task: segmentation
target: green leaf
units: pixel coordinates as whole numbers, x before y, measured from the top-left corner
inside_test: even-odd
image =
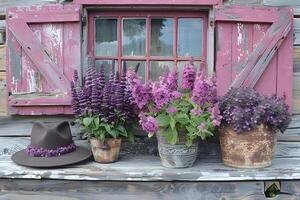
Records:
[[[94,123],[97,128],[99,127],[100,120],[99,117],[95,117],[94,119]]]
[[[191,126],[186,126],[187,131],[191,134],[193,134],[198,131],[197,130],[195,127]]]
[[[164,114],[159,114],[156,118],[157,121],[159,126],[162,127],[167,127],[169,125],[170,121],[170,117],[168,115]]]
[[[117,138],[119,134],[119,133],[120,132],[115,129],[109,129],[111,130],[107,132],[114,138]]]
[[[179,113],[177,114],[176,114],[174,118],[175,118],[176,121],[183,125],[185,125],[189,123],[189,118],[187,114],[183,113]]]
[[[168,128],[166,132],[164,133],[166,133],[166,137],[168,142],[173,145],[177,143],[178,138],[178,134],[176,129],[174,130],[173,130],[170,128]]]
[[[172,130],[175,130],[176,123],[175,119],[171,116],[170,117],[170,126]]]
[[[119,125],[115,128],[119,131],[119,134],[125,137],[127,137],[127,132],[125,128],[121,125]]]
[[[85,126],[87,127],[92,123],[93,119],[94,118],[89,117],[85,117],[83,120],[84,127]]]

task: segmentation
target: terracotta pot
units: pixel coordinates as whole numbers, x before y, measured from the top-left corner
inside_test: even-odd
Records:
[[[90,142],[93,155],[96,162],[103,163],[110,163],[114,162],[118,160],[121,144],[122,139],[116,139],[110,138],[105,140],[105,142],[103,142],[95,138],[90,138]]]
[[[194,140],[194,142],[191,147],[187,147],[185,144],[185,134],[180,132],[179,136],[179,140],[177,144],[173,145],[168,143],[164,135],[158,134],[156,135],[158,140],[158,149],[161,160],[161,162],[164,167],[171,168],[184,168],[193,166],[193,165],[197,158],[198,152],[198,141]]]
[[[273,158],[277,139],[276,132],[269,127],[264,125],[260,125],[255,129],[251,131],[240,133],[235,132],[232,128],[228,126],[224,126],[220,128],[219,133],[220,143],[223,161],[225,165],[238,168],[261,168],[266,167],[271,165]]]

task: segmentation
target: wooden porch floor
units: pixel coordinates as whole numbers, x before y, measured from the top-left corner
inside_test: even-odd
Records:
[[[0,118],[0,199],[10,200],[15,199],[41,199],[102,199],[106,198],[113,199],[181,199],[204,199],[211,200],[220,199],[224,200],[239,199],[265,199],[265,185],[270,182],[279,182],[281,191],[280,195],[272,199],[300,199],[300,136],[299,116],[295,116],[286,134],[279,137],[274,160],[271,167],[260,169],[236,169],[224,166],[221,160],[219,146],[217,141],[201,144],[198,159],[194,167],[183,169],[168,169],[161,166],[159,157],[157,156],[155,140],[143,139],[138,138],[137,142],[133,145],[124,144],[119,162],[109,164],[100,164],[90,160],[83,163],[62,168],[46,169],[37,169],[19,166],[13,163],[10,158],[13,153],[24,148],[29,144],[31,127],[36,118]],[[65,119],[65,117],[48,117],[39,119],[49,122]],[[88,147],[87,141],[77,139],[76,144]],[[73,137],[77,138],[79,129],[72,127]]]

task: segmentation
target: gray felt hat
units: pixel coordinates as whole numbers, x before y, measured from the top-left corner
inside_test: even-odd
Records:
[[[34,122],[31,133],[31,143],[26,149],[19,151],[12,155],[12,160],[16,163],[24,166],[46,168],[63,166],[77,163],[87,159],[91,157],[91,151],[85,148],[80,146],[76,146],[73,141],[69,124],[67,121],[59,123],[45,124],[41,122]]]

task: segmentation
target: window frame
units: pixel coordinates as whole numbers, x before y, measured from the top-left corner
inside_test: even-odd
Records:
[[[189,61],[192,59],[195,61],[201,61],[201,68],[206,67],[207,53],[207,41],[208,19],[208,12],[202,11],[165,11],[167,12],[159,11],[140,11],[90,11],[88,14],[88,42],[87,49],[88,55],[93,56],[94,63],[97,60],[115,60],[118,62],[118,66],[119,72],[122,72],[122,61],[126,60],[131,61],[145,61],[145,69],[146,73],[145,76],[146,80],[151,80],[151,61],[167,61],[174,62],[174,67],[181,61]],[[202,26],[202,57],[178,57],[178,18],[202,18],[203,23]],[[122,56],[122,41],[123,19],[133,18],[140,19],[142,18],[146,19],[146,43],[145,56]],[[151,18],[174,18],[173,28],[174,26],[173,45],[173,56],[151,56]],[[118,43],[117,56],[96,56],[94,50],[94,45],[96,32],[95,25],[95,21],[97,18],[112,19],[117,19],[117,35]]]

